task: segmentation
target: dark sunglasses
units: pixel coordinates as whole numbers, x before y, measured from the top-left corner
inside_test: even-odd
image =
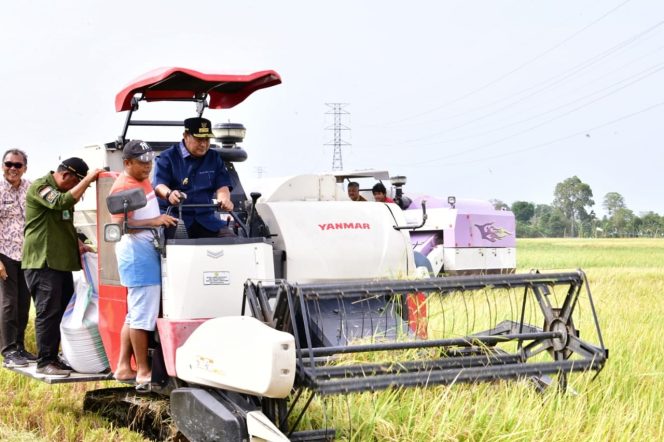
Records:
[[[23,163],[17,162],[5,161],[4,164],[5,167],[10,168],[18,169],[22,169],[24,165]]]

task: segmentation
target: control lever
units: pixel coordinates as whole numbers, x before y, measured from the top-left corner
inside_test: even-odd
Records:
[[[175,231],[174,238],[181,239],[188,239],[188,234],[185,223],[184,223],[182,215],[182,206],[184,201],[186,200],[187,196],[184,192],[178,191],[181,197],[178,206],[178,219]]]
[[[251,192],[250,195],[252,201],[251,208],[250,212],[248,216],[247,223],[249,227],[249,236],[252,237],[253,235],[253,219],[255,215],[256,205],[257,201],[262,195],[261,193],[257,192]]]

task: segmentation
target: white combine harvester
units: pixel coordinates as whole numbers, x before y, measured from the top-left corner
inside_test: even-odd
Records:
[[[170,413],[181,432],[191,440],[328,440],[334,438],[334,428],[298,428],[314,397],[381,389],[517,378],[537,379],[542,386],[554,375],[563,388],[570,372],[602,369],[607,357],[583,272],[514,275],[516,264],[513,214],[494,210],[488,203],[410,195],[410,203],[403,197],[403,177],[391,181],[385,170],[298,176],[260,181],[244,188],[233,164],[248,157],[236,144],[243,136],[240,125],[219,124],[219,148],[233,178],[234,225],[238,236],[230,238],[190,239],[181,237],[160,241],[158,247],[162,255],[162,311],[152,351],[154,393],[170,399]],[[110,225],[110,214],[140,207],[140,195],[127,193],[106,197],[121,167],[121,149],[130,126],[182,126],[182,119],[171,121],[138,121],[133,118],[141,101],[189,101],[197,104],[197,111],[234,107],[256,90],[280,84],[280,76],[271,70],[247,75],[204,74],[187,69],[173,68],[150,72],[126,87],[116,98],[116,111],[128,113],[123,132],[117,141],[88,148],[86,158],[92,167],[109,167],[97,182],[95,204],[78,215],[97,227],[99,258],[99,330],[113,371],[118,357],[121,326],[126,312],[126,289],[120,285],[112,240],[117,240],[128,226]],[[346,180],[384,180],[404,209],[395,204],[350,202],[343,187]],[[581,341],[574,322],[579,302],[587,302],[595,323],[583,335],[597,342]],[[418,348],[418,359],[395,362],[382,358],[390,352]],[[343,359],[350,355],[371,352],[377,359],[371,363]],[[174,143],[147,141],[158,151]],[[79,375],[71,380],[89,380],[110,375]]]

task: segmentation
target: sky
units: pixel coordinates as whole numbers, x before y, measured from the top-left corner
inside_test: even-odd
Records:
[[[659,180],[664,158],[662,146],[664,127],[664,3],[660,0],[556,0],[394,1],[390,0],[280,1],[85,1],[44,1],[3,2],[0,14],[0,120],[3,126],[0,149],[21,148],[29,154],[28,178],[41,176],[85,145],[114,141],[120,133],[126,114],[114,112],[114,96],[136,77],[159,66],[185,67],[208,73],[248,73],[272,68],[280,74],[283,84],[258,91],[233,109],[205,111],[212,122],[237,121],[248,127],[244,146],[250,158],[237,166],[242,179],[326,172],[332,169],[333,120],[325,103],[345,103],[342,159],[344,169],[385,169],[409,179],[404,191],[438,196],[552,204],[556,184],[575,175],[592,188],[597,215],[603,215],[602,201],[608,192],[619,192],[637,216],[649,210],[664,215],[664,187]],[[137,118],[183,119],[194,114],[193,104],[167,109],[151,103],[140,106]],[[158,137],[178,141],[182,130],[173,127]],[[152,140],[138,128],[131,128],[128,137]]]

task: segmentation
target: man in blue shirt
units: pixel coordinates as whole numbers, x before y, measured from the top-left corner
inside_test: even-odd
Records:
[[[230,194],[232,187],[231,179],[219,152],[210,149],[210,139],[214,137],[210,121],[204,118],[196,117],[184,120],[184,131],[182,141],[164,151],[158,158],[156,162],[153,184],[156,195],[163,199],[158,202],[163,213],[169,205],[179,204],[183,198],[182,192],[186,194],[186,204],[210,204],[214,198],[222,210],[227,211],[234,210]],[[227,224],[213,208],[195,208],[187,209],[183,205],[183,218],[190,238],[226,236],[229,232]]]

